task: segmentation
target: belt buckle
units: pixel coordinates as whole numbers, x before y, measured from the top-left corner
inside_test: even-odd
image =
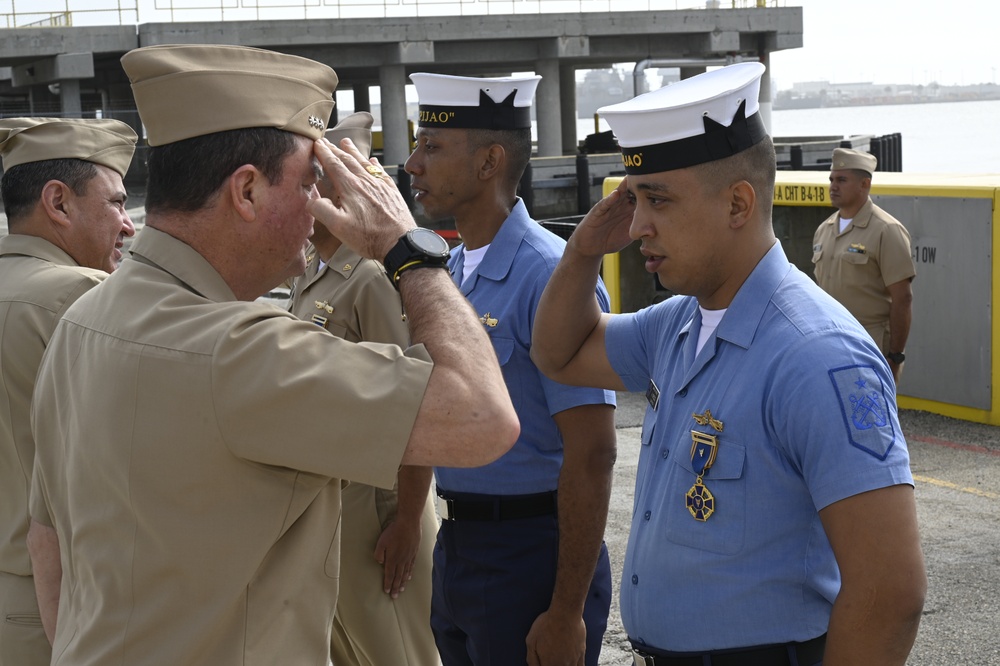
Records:
[[[633,660],[634,666],[655,666],[654,656],[644,654],[633,648]]]
[[[437,495],[437,510],[442,519],[451,521],[455,520],[453,508],[454,501]]]

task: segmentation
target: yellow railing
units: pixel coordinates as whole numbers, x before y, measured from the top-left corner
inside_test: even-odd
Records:
[[[132,25],[140,23],[345,18],[515,14],[531,14],[561,12],[606,12],[648,10],[738,9],[784,5],[786,0],[630,0],[623,3],[619,0],[0,0],[0,28],[99,25]]]

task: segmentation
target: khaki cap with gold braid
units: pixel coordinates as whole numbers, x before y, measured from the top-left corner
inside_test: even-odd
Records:
[[[339,79],[332,68],[309,59],[250,47],[208,45],[162,45],[134,49],[121,58],[122,65],[131,82],[134,97],[151,146],[159,146],[195,137],[229,130],[258,127],[273,127],[315,139],[322,137],[334,105],[333,94]]]
[[[0,118],[0,152],[5,171],[22,164],[57,159],[80,159],[110,168],[124,177],[130,164],[138,137],[130,126],[120,121],[107,119],[56,118]]]

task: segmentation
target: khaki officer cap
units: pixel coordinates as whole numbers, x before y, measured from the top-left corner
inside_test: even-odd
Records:
[[[854,169],[865,171],[870,175],[876,170],[877,158],[869,153],[865,152],[842,148],[836,148],[833,152],[833,156],[831,166],[831,171]]]
[[[334,105],[333,94],[339,80],[334,71],[326,65],[304,58],[255,48],[211,45],[164,45],[138,48],[125,54],[120,61],[131,82],[134,97],[151,146],[159,146],[199,136],[236,129],[270,127],[292,132],[314,139],[322,137]]]
[[[339,147],[340,141],[345,138],[349,138],[363,155],[370,157],[371,153],[373,116],[367,112],[362,111],[351,114],[343,119],[334,127],[326,131],[325,138],[330,142]]]
[[[23,164],[56,159],[80,159],[104,166],[115,171],[124,178],[132,158],[138,137],[133,129],[125,123],[112,119],[48,118],[0,118],[0,153],[4,170]]]

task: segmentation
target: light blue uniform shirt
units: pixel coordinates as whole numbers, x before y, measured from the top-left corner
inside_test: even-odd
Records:
[[[565,242],[530,218],[519,198],[517,204],[494,238],[476,271],[461,286],[461,291],[471,302],[494,346],[513,405],[520,420],[520,436],[511,450],[495,462],[483,467],[468,469],[434,468],[439,489],[455,492],[503,495],[539,493],[556,489],[563,457],[561,436],[552,415],[573,407],[590,404],[615,404],[614,392],[568,386],[548,380],[535,366],[529,356],[534,317],[541,294],[564,250]],[[463,245],[453,250],[449,266],[455,281],[460,283],[463,270]],[[602,283],[597,293],[602,311],[609,311],[609,298]]]
[[[623,626],[634,641],[667,651],[700,651],[809,640],[827,631],[832,604],[840,588],[839,570],[817,512],[835,501],[872,489],[912,482],[906,445],[898,423],[893,378],[876,346],[852,316],[789,262],[776,242],[738,292],[715,332],[695,359],[701,316],[694,298],[678,296],[634,314],[615,317],[605,333],[608,358],[630,391],[647,391],[651,377],[659,391],[658,408],[647,407],[643,428],[632,525],[620,584]],[[714,512],[703,523],[691,515],[685,497],[697,479],[692,467],[692,430],[718,437],[717,458],[702,480],[714,498]],[[708,411],[717,423],[698,424],[692,415]]]

